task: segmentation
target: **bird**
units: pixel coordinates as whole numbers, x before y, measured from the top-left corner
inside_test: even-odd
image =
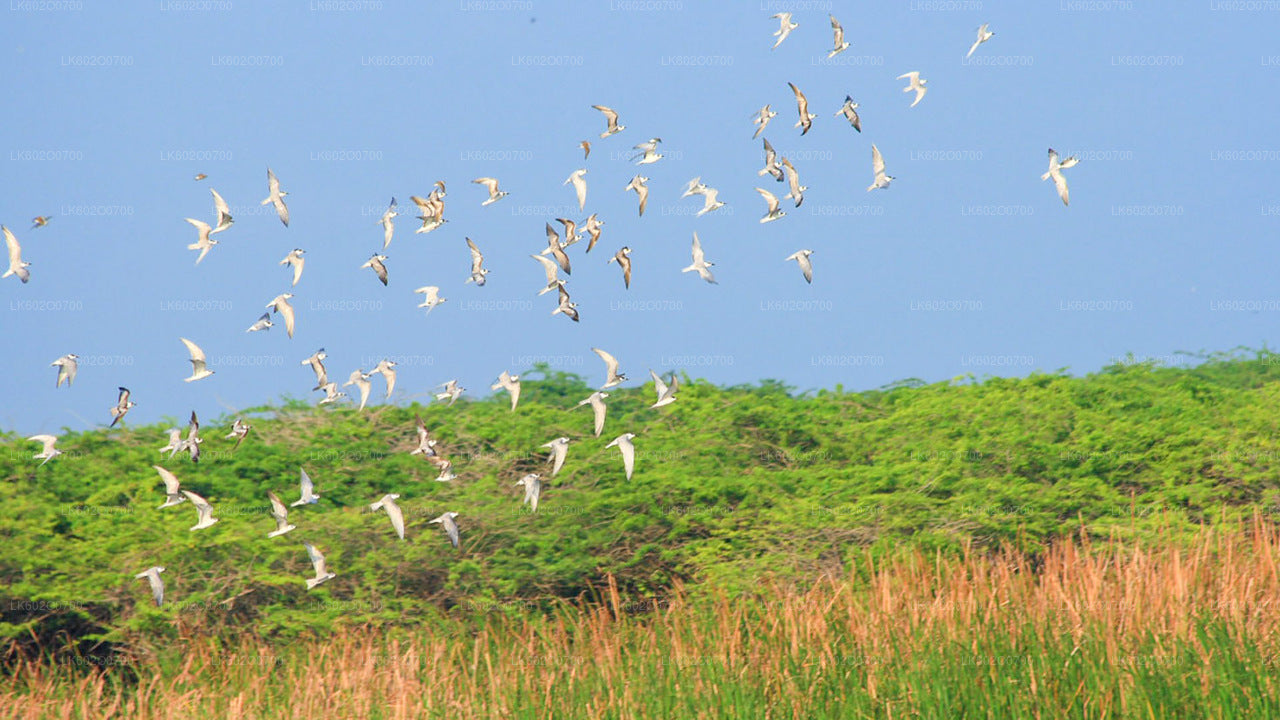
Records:
[[[491,390],[497,390],[501,389],[507,391],[510,395],[512,412],[516,409],[518,403],[521,390],[520,379],[520,375],[512,375],[504,370],[500,375],[496,383],[491,386]]]
[[[76,376],[78,368],[78,355],[71,353],[63,356],[52,362],[50,366],[55,366],[59,368],[57,375],[55,388],[59,388],[65,379],[70,388]]]
[[[551,225],[546,222],[546,235],[548,243],[548,250],[559,266],[567,274],[571,274],[571,265],[568,256],[560,242],[559,236]]]
[[[269,196],[261,202],[261,205],[273,204],[278,215],[283,224],[287,227],[289,223],[289,213],[283,199],[288,193],[280,189],[280,183],[272,170],[268,167],[267,176],[268,174]]]
[[[691,179],[687,184],[681,196],[682,199],[689,196],[701,194],[707,190],[707,186],[701,182],[700,176]]]
[[[230,213],[229,206],[219,193],[215,189],[209,188],[214,201],[216,217],[216,223],[210,234],[216,234],[224,231],[230,228],[234,222],[234,220]]]
[[[571,219],[563,218],[556,218],[557,222],[561,223],[563,227],[565,241],[559,245],[562,250],[580,241],[582,236],[577,229],[577,223]],[[550,247],[547,251],[550,252]]]
[[[206,174],[202,173],[197,173],[194,177],[194,181],[199,181],[207,178],[208,176]]]
[[[579,407],[588,404],[592,407],[594,418],[594,434],[598,438],[603,429],[606,413],[606,406],[603,399],[610,397],[610,393],[600,391],[596,391],[576,405]]]
[[[443,218],[444,204],[443,200],[444,192],[439,190],[435,190],[426,197],[412,196],[410,198],[423,214],[416,217],[424,223],[414,233],[428,233],[442,226],[447,220]],[[442,187],[441,182],[437,185]]]
[[[262,314],[245,332],[254,332],[259,331],[268,330],[274,325],[270,319],[270,313],[268,312]]]
[[[486,206],[498,201],[509,194],[509,192],[498,190],[498,180],[491,177],[483,177],[472,180],[473,183],[484,185],[488,191],[488,198],[481,205]]]
[[[853,128],[860,133],[861,131],[860,118],[856,110],[859,106],[849,95],[846,95],[844,105],[835,113],[835,117],[843,115],[850,123]]]
[[[306,472],[304,468],[300,468],[300,499],[290,504],[290,506],[295,507],[307,504],[316,504],[320,498],[314,491],[314,484],[312,480]]]
[[[650,370],[651,376],[654,382],[657,400],[650,408],[656,408],[671,404],[676,400],[675,394],[678,389],[678,376],[673,372],[671,378],[671,382],[668,386],[654,371]]]
[[[165,586],[159,574],[165,571],[165,567],[161,566],[152,566],[142,572],[135,575],[135,579],[147,579],[151,590],[154,601],[157,607],[162,606],[164,597]]]
[[[111,414],[113,418],[111,425],[112,427],[123,418],[128,411],[134,407],[137,403],[130,399],[131,392],[126,387],[118,387],[119,394],[117,404],[111,408]]]
[[[580,206],[580,211],[584,211],[587,192],[587,185],[585,180],[586,168],[581,168],[576,170],[567,178],[563,184],[568,184],[572,183],[574,189]]]
[[[577,309],[577,304],[570,301],[570,296],[565,287],[565,283],[562,280],[558,285],[559,296],[559,302],[556,308],[550,313],[553,315],[560,313],[564,314],[575,322],[580,322],[580,317]]]
[[[909,83],[907,87],[903,89],[903,92],[908,92],[915,91],[916,96],[910,107],[914,107],[923,97],[927,91],[927,80],[924,80],[919,77],[920,73],[916,70],[899,76],[897,79],[909,79]]]
[[[772,193],[766,190],[759,188],[755,188],[761,195],[767,204],[767,210],[766,215],[759,220],[761,224],[773,221],[785,216],[787,212],[780,210],[778,198]]]
[[[828,54],[828,58],[832,58],[850,47],[850,43],[844,40],[844,32],[842,27],[833,15],[829,15],[830,21],[834,36],[834,48]]]
[[[753,135],[753,139],[759,136],[761,132],[765,129],[771,119],[777,115],[777,111],[772,111],[770,104],[766,104],[754,115],[753,124],[758,125]]]
[[[334,573],[327,570],[324,555],[317,549],[312,544],[303,542],[315,573],[315,577],[306,580],[306,585],[308,590],[315,588],[318,585],[336,576]]]
[[[279,265],[292,265],[293,277],[292,285],[297,286],[303,271],[305,262],[304,253],[306,252],[300,248],[295,248],[279,262]]]
[[[371,388],[371,383],[368,382],[369,375],[358,368],[351,373],[348,380],[342,387],[346,387],[355,384],[360,392],[360,402],[358,410],[363,410],[366,404]]]
[[[336,402],[341,397],[345,397],[347,393],[338,391],[336,382],[330,382],[319,388],[326,393],[326,397],[319,401],[318,405],[330,404]]]
[[[31,221],[33,222],[32,229],[38,228],[47,225],[51,217],[49,216],[37,216]]]
[[[446,459],[444,459],[437,463],[440,473],[434,480],[438,482],[449,482],[459,477],[451,471],[452,466],[452,462]]]
[[[600,134],[600,138],[606,138],[625,129],[625,126],[618,123],[618,114],[612,109],[608,107],[600,105],[593,105],[592,107],[600,112],[605,116],[607,123],[607,127],[606,131]]]
[[[276,494],[267,490],[267,494],[271,507],[270,513],[276,524],[276,530],[272,531],[267,534],[268,538],[280,536],[296,529],[296,526],[288,522],[288,509]]]
[[[33,459],[42,459],[41,466],[63,452],[53,447],[58,439],[56,436],[45,434],[37,434],[27,438],[27,440],[41,443],[43,447],[41,452],[33,456]]]
[[[792,22],[792,13],[788,12],[781,12],[771,16],[780,20],[780,28],[772,34],[778,38],[771,49],[776,49],[789,35],[799,24]]]
[[[550,258],[542,255],[531,255],[529,256],[539,262],[543,267],[547,281],[546,285],[537,293],[540,296],[550,291],[557,290],[561,281],[558,276],[560,267],[557,262]]]
[[[186,502],[187,498],[181,493],[179,481],[172,472],[158,465],[151,466],[157,471],[165,485],[166,501],[157,509],[162,509]]]
[[[204,440],[198,436],[199,424],[198,419],[195,411],[193,410],[190,417],[187,436],[182,442],[176,452],[188,452],[193,462],[198,463],[200,456],[200,445]]]
[[[552,477],[558,474],[563,465],[567,455],[567,448],[571,441],[569,437],[559,437],[540,446],[551,449],[551,453],[548,457],[548,462],[553,462]]]
[[[190,382],[206,378],[214,374],[214,371],[208,370],[206,366],[206,357],[204,351],[193,342],[185,338],[179,338],[187,348],[193,368],[191,376],[183,380],[186,382]]]
[[[454,548],[458,548],[460,540],[459,535],[459,531],[455,519],[459,514],[456,512],[446,512],[438,517],[428,522],[433,523],[440,523]]]
[[[416,432],[418,439],[418,443],[416,447],[410,451],[409,455],[422,455],[428,459],[434,458],[437,454],[434,448],[436,441],[430,438],[429,432],[420,416],[415,414],[416,424]]]
[[[207,528],[219,522],[219,519],[213,517],[213,507],[202,497],[193,492],[186,490],[180,490],[183,494],[194,506],[198,513],[198,520],[197,524],[188,530],[194,531]]]
[[[606,449],[612,447],[616,447],[620,450],[623,460],[626,479],[631,480],[634,468],[635,454],[635,448],[631,440],[637,436],[633,433],[628,432],[617,437],[606,445]]]
[[[285,327],[288,337],[292,338],[294,334],[295,322],[295,313],[293,307],[288,301],[293,297],[292,293],[283,293],[275,298],[265,306],[269,310],[274,311],[282,316],[285,322]]]
[[[624,190],[629,191],[633,190],[637,193],[639,200],[639,215],[642,216],[646,207],[649,190],[646,184],[649,178],[638,175],[636,175],[628,184]]]
[[[460,387],[457,380],[455,379],[441,385],[444,389],[443,392],[435,394],[435,399],[440,400],[449,399],[448,406],[452,406],[465,390],[465,388]]]
[[[709,283],[718,284],[709,269],[714,263],[705,260],[705,256],[696,233],[694,231],[692,246],[692,263],[687,267],[682,269],[682,272],[687,272],[696,271],[702,279]],[[773,202],[776,204],[776,197]]]
[[[321,348],[299,364],[304,365],[310,365],[317,376],[317,385],[312,390],[318,390],[328,383],[327,372],[322,360],[328,358],[324,348]]]
[[[362,268],[371,268],[385,287],[388,283],[387,270],[384,262],[388,257],[378,253],[374,253],[369,260],[360,266]]]
[[[1052,178],[1058,193],[1065,206],[1069,205],[1069,194],[1067,182],[1061,171],[1075,166],[1078,162],[1078,158],[1073,155],[1060,163],[1058,153],[1051,147],[1048,152],[1049,160],[1049,169],[1041,177],[1042,181]]]
[[[584,222],[584,230],[589,235],[590,240],[585,252],[589,253],[598,241],[602,233],[601,229],[604,223],[598,219],[597,214],[593,213]]]
[[[763,147],[765,155],[765,166],[757,172],[758,176],[763,176],[766,174],[773,176],[775,180],[781,182],[784,178],[784,173],[777,161],[777,155],[774,149],[766,137],[763,141]]]
[[[541,483],[540,476],[535,473],[528,473],[516,483],[516,486],[525,486],[525,494],[522,504],[529,504],[531,507],[531,511],[536,513],[541,490]]]
[[[873,157],[873,167],[874,177],[873,182],[867,189],[869,192],[875,189],[888,188],[891,181],[896,178],[886,175],[886,169],[884,160],[882,155],[874,143],[872,147]]]
[[[190,218],[184,219],[192,225],[197,228],[198,234],[197,241],[188,245],[187,249],[200,251],[196,262],[197,266],[202,261],[212,247],[218,244],[219,241],[211,239],[212,229],[208,224],[201,221]]]
[[[375,512],[379,510],[385,510],[399,539],[404,540],[405,527],[404,522],[403,512],[395,502],[401,495],[392,493],[390,494],[385,494],[377,501],[370,505],[370,510]]]
[[[589,157],[590,149],[590,144],[588,140],[580,141],[579,146],[584,152],[584,160]]]
[[[168,443],[163,447],[159,449],[159,452],[168,452],[171,459],[183,446],[182,430],[178,428],[171,428],[168,432]]]
[[[785,261],[796,261],[804,276],[807,283],[811,283],[813,270],[810,258],[814,251],[807,249],[802,249],[788,256]]]
[[[793,83],[787,82],[794,93],[797,103],[799,118],[794,127],[802,127],[802,135],[807,134],[811,127],[812,121],[818,117],[808,112],[808,101],[804,94]]]
[[[809,188],[800,184],[797,171],[787,157],[782,157],[780,162],[786,172],[789,187],[789,191],[784,197],[784,199],[793,199],[795,207],[799,207],[803,201],[803,192]]]
[[[239,446],[248,435],[252,427],[241,418],[238,418],[233,421],[233,425],[229,434],[224,437],[224,439],[235,439],[236,443],[233,450],[239,447]]]
[[[433,310],[435,306],[447,301],[447,298],[444,298],[439,295],[440,288],[437,286],[424,286],[414,290],[414,293],[424,295],[424,301],[416,307],[422,308],[424,307],[428,309],[427,315]]]
[[[15,275],[25,284],[29,282],[30,276],[29,268],[32,263],[23,261],[21,255],[21,247],[15,235],[6,227],[0,224],[0,230],[3,234],[7,245],[9,265],[7,270],[2,277],[7,277]]]
[[[395,386],[397,374],[394,369],[398,364],[390,359],[384,358],[370,371],[370,375],[377,373],[382,376],[386,385],[385,399],[390,399]]]
[[[988,30],[989,24],[985,23],[977,29],[977,39],[971,47],[966,55],[966,59],[972,56],[972,55],[981,44],[989,40],[993,37],[994,33]]]
[[[626,376],[618,371],[619,364],[615,357],[609,353],[599,348],[590,348],[596,354],[597,354],[606,365],[606,381],[602,388],[605,389],[616,386],[627,380]]]
[[[725,206],[724,202],[718,200],[718,190],[715,188],[707,188],[701,193],[704,197],[704,206],[696,214],[696,216],[701,216]]]
[[[384,231],[384,250],[388,247],[392,239],[394,232],[394,218],[398,216],[396,198],[393,196],[387,209],[376,223],[383,227]]]
[[[637,155],[632,158],[634,160],[638,159],[637,164],[651,164],[663,159],[664,156],[656,151],[656,145],[649,145],[643,149],[642,153]]]
[[[470,274],[466,282],[473,282],[478,286],[483,286],[486,282],[486,277],[490,270],[483,268],[483,263],[484,257],[473,241],[468,237],[466,241],[470,250],[471,256],[471,269]]]
[[[628,290],[632,272],[632,268],[630,256],[631,250],[628,246],[624,246],[611,258],[607,261],[607,265],[616,261],[623,270],[624,284]]]

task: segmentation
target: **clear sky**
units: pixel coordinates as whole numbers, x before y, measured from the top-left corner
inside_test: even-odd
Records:
[[[130,386],[138,403],[126,422],[218,414],[291,396],[320,399],[304,358],[324,346],[332,380],[388,357],[401,361],[397,401],[407,402],[452,377],[481,395],[501,371],[523,372],[539,361],[604,382],[594,345],[614,353],[634,384],[656,369],[729,384],[776,378],[801,388],[867,389],[900,379],[1093,371],[1128,353],[1182,362],[1173,352],[1268,344],[1280,315],[1276,283],[1280,84],[1280,3],[1215,0],[1178,5],[1130,0],[701,3],[618,0],[574,4],[519,0],[244,2],[6,0],[0,31],[5,109],[0,131],[0,221],[15,231],[31,264],[32,282],[0,281],[1,427],[28,433],[108,424],[118,385]],[[591,255],[573,246],[569,286],[582,322],[551,315],[556,294],[536,295],[545,277],[529,255],[545,247],[544,222],[596,212],[607,225]],[[803,206],[766,225],[757,186],[785,195],[785,184],[756,176],[763,157],[750,115],[767,102],[779,113],[762,135],[794,163],[807,190]],[[295,246],[307,250],[307,267],[294,293],[297,333],[244,331],[292,278],[278,262]],[[212,222],[211,186],[229,200],[236,222],[198,267],[186,216]],[[377,220],[393,194],[401,204],[384,287],[361,265],[383,242]],[[410,195],[427,195],[436,179],[448,183],[444,228],[418,235]],[[1081,160],[1069,170],[1070,208],[1041,179],[1049,146]],[[290,227],[262,206],[269,165],[289,193]],[[701,198],[679,198],[693,176],[719,189],[726,208],[695,218]],[[696,230],[720,284],[683,274]],[[491,273],[486,287],[464,284],[470,263],[464,236],[480,245]],[[204,347],[215,376],[193,383],[181,335]],[[82,357],[76,385],[55,390],[53,360],[68,352]],[[881,149],[894,184],[869,193],[872,142]],[[789,80],[804,90],[818,119],[802,138]],[[634,278],[629,291],[608,258],[624,244],[633,248]],[[656,135],[664,160],[637,168],[630,147]],[[914,109],[897,76],[917,69],[929,92]],[[448,301],[425,317],[413,288],[437,284]],[[841,21],[852,47],[831,61],[830,11]],[[815,250],[812,286],[785,257],[802,247]],[[647,213],[624,188],[637,171],[651,178]],[[511,195],[485,208],[479,176],[496,176]],[[580,214],[566,177],[587,167],[588,205]],[[848,93],[861,105],[862,133],[834,115]],[[608,139],[595,103],[615,107],[627,129]],[[783,9],[800,25],[776,50],[771,48]],[[964,61],[984,21],[996,35]],[[52,216],[46,228],[30,228],[35,215]]]

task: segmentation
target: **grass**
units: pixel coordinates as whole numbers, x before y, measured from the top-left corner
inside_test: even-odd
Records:
[[[86,656],[69,665],[23,660],[12,666],[10,682],[0,687],[0,705],[10,717],[253,718],[454,718],[1051,718],[1280,717],[1280,676],[1274,669],[1280,646],[1280,531],[1260,515],[1236,528],[1206,527],[1194,537],[1140,544],[1090,542],[1087,532],[1034,550],[969,551],[957,554],[908,549],[888,558],[864,551],[847,576],[802,585],[763,581],[750,596],[678,590],[647,602],[627,600],[612,583],[594,602],[539,612],[520,606],[471,607],[414,627],[346,629],[285,643],[245,634],[227,642],[177,618],[175,643],[133,642],[131,654],[102,667]]]

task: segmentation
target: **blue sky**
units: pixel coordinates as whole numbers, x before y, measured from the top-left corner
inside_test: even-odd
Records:
[[[1206,1],[1178,9],[1138,0],[1028,3],[979,1],[697,3],[606,1],[585,8],[545,2],[298,2],[268,9],[240,1],[135,3],[8,1],[0,31],[5,97],[0,218],[21,240],[33,280],[0,282],[0,371],[8,380],[0,427],[32,432],[106,425],[118,384],[130,387],[138,404],[126,421],[218,414],[291,396],[320,399],[302,359],[324,346],[333,380],[387,356],[401,361],[397,401],[424,400],[430,387],[455,377],[477,395],[503,370],[522,372],[538,360],[603,382],[593,345],[612,351],[635,382],[654,369],[730,384],[776,377],[800,388],[870,389],[900,379],[1092,371],[1128,353],[1184,362],[1174,351],[1270,344],[1280,302],[1273,280],[1280,206],[1275,180],[1280,144],[1268,130],[1278,111],[1280,4]],[[573,247],[570,287],[583,321],[551,316],[555,294],[537,297],[543,271],[527,256],[545,247],[544,222],[595,212],[607,223],[596,250]],[[803,205],[765,226],[757,185],[783,195],[786,186],[756,175],[763,158],[750,116],[767,102],[779,113],[763,135],[794,163],[808,188]],[[298,332],[244,333],[291,277],[277,262],[294,246],[307,250],[308,266],[295,292]],[[185,217],[212,220],[211,186],[230,202],[236,223],[198,267]],[[382,243],[376,220],[393,194],[401,202],[386,288],[360,266]],[[409,195],[427,195],[436,179],[448,182],[444,228],[417,235]],[[1064,207],[1042,174],[1049,146],[1082,161],[1067,172],[1073,205]],[[289,194],[290,228],[261,206],[270,165]],[[694,175],[717,189],[728,207],[698,218],[699,198],[679,199]],[[681,273],[697,230],[720,284]],[[217,375],[192,384],[180,335],[203,346]],[[51,360],[73,351],[83,359],[75,387],[55,389]],[[492,275],[484,288],[468,284],[466,236],[481,246]],[[664,160],[639,169],[629,162],[631,145],[661,136]],[[818,119],[802,138],[788,81],[804,90]],[[870,193],[872,142],[884,153],[893,186]],[[929,93],[914,109],[897,76],[915,69],[929,82]],[[634,278],[630,291],[607,259],[623,244],[633,248]],[[840,18],[852,47],[831,62],[828,11]],[[495,175],[510,195],[487,208],[473,177]],[[425,317],[413,288],[437,284],[449,301]],[[617,108],[627,130],[606,140],[595,103]],[[637,171],[652,179],[645,216],[624,186]],[[579,166],[589,169],[586,213],[563,182]],[[815,250],[813,286],[784,258],[802,247]],[[848,93],[860,104],[861,135],[834,114]],[[798,29],[771,51],[780,10],[793,10]],[[964,55],[984,21],[997,33],[965,63]],[[53,216],[47,228],[30,229],[35,215]],[[587,161],[576,145],[593,142]]]

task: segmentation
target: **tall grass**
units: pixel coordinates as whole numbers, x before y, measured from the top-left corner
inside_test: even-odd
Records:
[[[1061,541],[1033,555],[1011,552],[946,556],[910,552],[880,563],[861,555],[846,578],[824,579],[804,588],[763,583],[754,596],[688,600],[683,593],[649,602],[628,602],[610,585],[590,608],[564,607],[550,614],[490,612],[429,626],[390,630],[356,630],[281,646],[247,636],[228,647],[200,633],[186,633],[177,645],[139,648],[128,664],[137,682],[120,682],[112,672],[80,672],[23,661],[0,691],[0,715],[19,717],[242,718],[570,718],[959,718],[1280,717],[1280,685],[1275,660],[1280,649],[1280,536],[1274,527],[1258,519],[1237,532],[1206,530],[1190,543],[1170,541],[1146,548]]]

